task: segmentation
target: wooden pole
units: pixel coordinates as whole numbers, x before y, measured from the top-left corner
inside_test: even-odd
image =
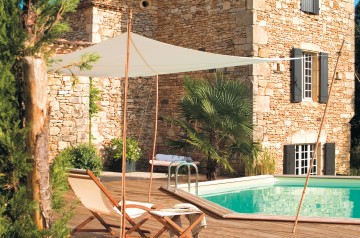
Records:
[[[130,51],[130,37],[131,27],[132,13],[132,9],[130,9],[129,12],[128,20],[127,25],[127,53],[126,57],[125,74],[124,96],[123,122],[123,146],[122,167],[122,203],[121,210],[122,214],[121,229],[121,237],[125,238],[125,217],[126,195],[126,148],[127,126],[127,106],[128,84],[129,67]]]
[[[299,205],[292,232],[295,233],[298,220],[299,216],[302,206],[306,191],[309,182],[310,176],[316,156],[320,138],[322,129],[323,127],[326,116],[327,109],[330,101],[332,89],[334,84],[337,69],[343,46],[345,42],[345,40],[343,40],[341,47],[339,51],[338,56],[333,74],[331,85],[329,91],[329,95],[327,103],[326,103],[321,122],[319,129],[318,135],[314,151],[310,164],[310,167],[308,171],[306,179],[301,198]]]
[[[159,97],[158,92],[159,83],[158,79],[158,75],[156,75],[156,93],[155,112],[155,122],[154,135],[152,151],[152,155],[151,160],[152,160],[151,167],[150,180],[149,185],[148,198],[148,202],[152,201],[151,200],[152,181],[153,176],[154,160],[156,144],[157,133],[158,119],[158,101]]]

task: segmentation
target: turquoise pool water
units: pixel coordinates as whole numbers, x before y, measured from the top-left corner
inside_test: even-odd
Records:
[[[200,194],[201,197],[238,213],[255,214],[295,216],[297,211],[303,188],[305,182],[305,178],[297,178],[275,177],[276,178],[256,181],[248,181],[233,183],[226,185],[214,186],[212,190],[210,187]],[[360,218],[360,179],[311,178],[306,194],[300,215],[303,216],[319,217],[338,218]]]

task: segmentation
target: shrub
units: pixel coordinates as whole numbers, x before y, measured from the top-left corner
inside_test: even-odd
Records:
[[[101,157],[97,154],[95,146],[91,144],[78,144],[78,145],[64,149],[57,157],[57,159],[59,159],[58,157],[66,157],[64,158],[60,158],[62,160],[71,162],[70,163],[71,167],[81,169],[88,169],[92,171],[96,176],[100,176],[103,167]]]
[[[353,176],[359,176],[360,174],[360,145],[359,141],[355,141],[354,144],[351,149],[350,158],[350,175]]]
[[[72,166],[70,161],[70,157],[66,156],[57,156],[50,168],[51,197],[53,210],[57,213],[59,218],[55,220],[52,224],[51,228],[44,231],[44,237],[70,237],[71,229],[67,225],[70,220],[74,215],[73,211],[75,204],[71,205],[66,204],[64,200],[64,194],[70,189],[67,183],[67,179],[69,171]]]
[[[247,161],[246,159],[245,164],[245,173],[247,176],[258,175],[270,174],[274,174],[275,170],[275,159],[274,159],[276,155],[272,152],[267,149],[265,149],[262,151],[257,153],[252,157],[249,156]]]
[[[135,161],[139,160],[142,154],[141,150],[139,147],[138,143],[135,139],[129,138],[127,138],[126,147],[126,159],[128,160]],[[123,140],[121,139],[115,138],[110,141],[109,150],[109,155],[110,159],[117,160],[121,160],[123,156]]]

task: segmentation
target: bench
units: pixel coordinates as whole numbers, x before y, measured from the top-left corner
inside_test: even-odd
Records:
[[[201,163],[198,161],[192,161],[194,160],[190,157],[176,155],[166,154],[156,154],[155,156],[153,161],[151,160],[151,155],[149,158],[149,165],[150,163],[151,165],[154,160],[154,166],[161,166],[166,167],[178,165],[184,162],[189,162],[193,163],[197,165]]]

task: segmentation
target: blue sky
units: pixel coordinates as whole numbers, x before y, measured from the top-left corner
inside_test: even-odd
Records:
[[[355,6],[360,0],[355,0],[354,3],[355,1]]]

